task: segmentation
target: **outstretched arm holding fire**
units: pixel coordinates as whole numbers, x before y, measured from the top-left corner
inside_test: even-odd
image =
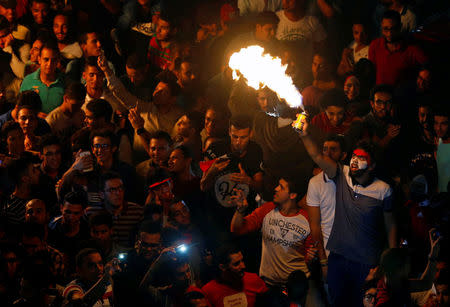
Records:
[[[328,157],[323,155],[319,147],[308,132],[309,125],[307,121],[306,117],[302,117],[300,121],[301,121],[300,129],[297,129],[307,151],[310,156],[313,160],[325,173],[329,178],[333,178],[336,176],[337,168],[337,163]],[[293,122],[294,129],[295,127]]]

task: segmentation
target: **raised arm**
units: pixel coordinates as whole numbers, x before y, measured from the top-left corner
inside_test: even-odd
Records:
[[[312,159],[325,173],[330,178],[335,178],[337,171],[337,163],[328,157],[323,155],[319,147],[308,132],[309,125],[305,117],[301,120],[303,129],[299,130],[299,134],[301,138],[308,153]]]

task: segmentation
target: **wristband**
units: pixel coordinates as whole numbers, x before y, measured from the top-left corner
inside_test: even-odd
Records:
[[[328,264],[328,260],[326,259],[321,259],[320,262],[321,266],[327,266]]]
[[[140,135],[146,132],[146,130],[142,127],[143,128],[139,128],[136,130],[136,134],[139,135]]]

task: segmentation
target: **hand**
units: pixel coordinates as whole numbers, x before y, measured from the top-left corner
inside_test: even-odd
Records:
[[[245,184],[250,185],[252,180],[252,178],[248,176],[242,167],[241,163],[240,162],[238,166],[240,170],[240,173],[233,173],[230,178],[231,180],[236,182]]]
[[[135,107],[130,109],[129,111],[128,118],[132,126],[135,131],[141,128],[144,128],[144,124],[145,122],[141,115],[138,113],[137,106]]]
[[[369,281],[375,279],[376,273],[377,275],[378,267],[376,267],[371,269],[370,268],[369,273],[366,278],[365,281]]]
[[[233,189],[233,194],[230,198],[230,199],[229,203],[236,206],[238,211],[241,212],[245,212],[248,207],[248,203],[244,194],[242,190],[240,189],[235,189],[237,188]]]
[[[430,245],[431,245],[429,257],[431,258],[435,258],[438,256],[440,248],[440,244],[439,243],[442,237],[440,236],[435,239],[434,241],[433,236],[437,231],[437,229],[435,228],[431,228],[429,232]]]
[[[305,259],[305,261],[307,264],[311,264],[314,261],[318,259],[318,249],[316,246],[316,244],[312,245],[307,251]]]
[[[229,164],[231,160],[229,159],[218,159],[211,165],[211,169],[212,171],[217,173],[223,171]]]
[[[105,74],[106,75],[110,75],[112,72],[108,65],[108,62],[106,58],[103,53],[97,58],[97,63],[99,67]]]
[[[399,125],[395,125],[389,124],[387,129],[387,133],[388,137],[392,139],[398,136],[399,135],[401,126]]]
[[[106,263],[104,269],[104,273],[107,277],[111,277],[118,272],[121,272],[122,270],[119,264],[121,262],[116,258],[115,258],[110,261],[111,262]]]
[[[92,168],[93,166],[94,160],[93,162],[92,154],[90,155],[80,156],[81,152],[83,152],[81,149],[77,152],[76,157],[76,158],[71,168],[75,170],[79,170],[81,171],[83,170]]]
[[[295,124],[297,124],[297,120],[296,120],[290,125],[295,129],[296,129],[301,137],[303,137],[307,135],[307,130],[309,126],[306,116],[302,116],[300,119],[300,125],[301,129]],[[296,114],[297,118],[301,115],[300,114]]]

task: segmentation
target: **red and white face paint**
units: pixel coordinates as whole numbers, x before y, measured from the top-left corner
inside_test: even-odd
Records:
[[[350,166],[357,166],[358,170],[363,170],[367,169],[370,164],[371,164],[370,155],[365,151],[361,149],[355,149],[353,152],[352,157],[350,162]]]

